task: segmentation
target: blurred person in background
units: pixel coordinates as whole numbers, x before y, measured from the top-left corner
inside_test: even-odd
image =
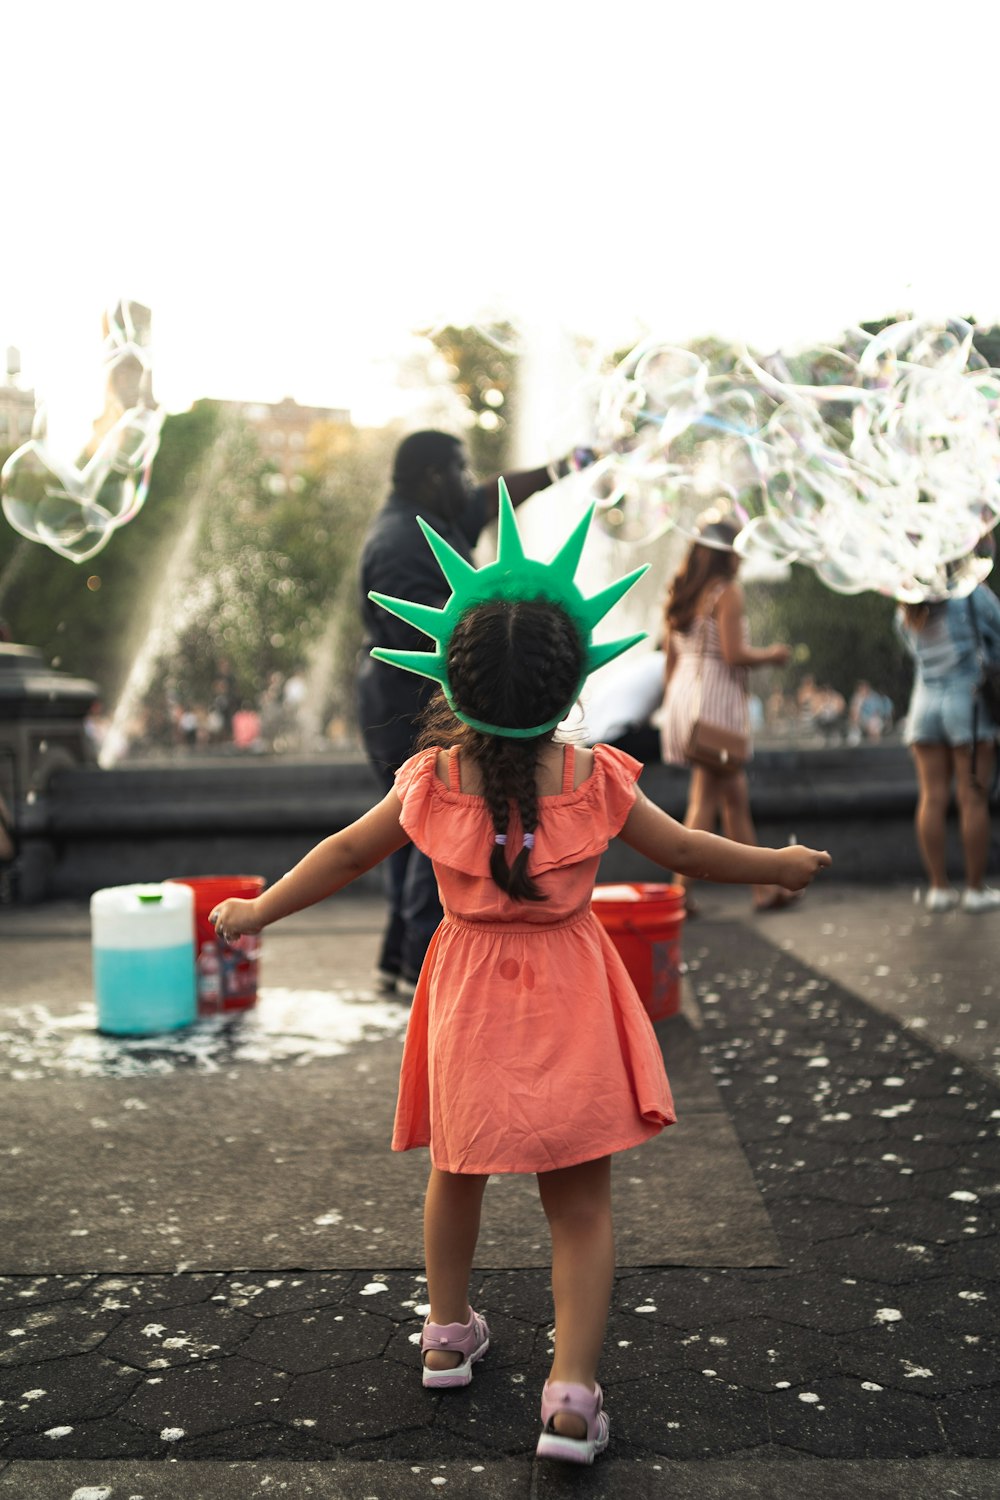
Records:
[[[785,666],[791,657],[788,646],[777,644],[760,648],[750,645],[742,587],[737,580],[741,560],[733,547],[739,526],[715,509],[702,518],[697,535],[670,586],[665,617],[666,668],[663,707],[660,721],[663,762],[692,766],[685,826],[713,833],[720,818],[726,837],[751,846],[758,842],[751,813],[747,775],[742,766],[719,772],[689,761],[687,753],[696,718],[702,710],[711,708],[711,721],[738,734],[750,735],[747,671],[760,666]],[[764,911],[788,905],[796,895],[775,886],[756,886],[753,892],[754,909]],[[688,913],[697,913],[689,877],[681,877]]]
[[[914,683],[903,735],[915,762],[919,791],[915,822],[917,841],[929,883],[924,903],[930,912],[944,912],[960,904],[965,912],[981,913],[1000,909],[1000,891],[985,885],[990,839],[989,791],[994,772],[998,726],[978,693],[980,666],[977,632],[987,661],[1000,664],[1000,600],[982,583],[967,597],[900,604],[895,617],[896,633],[914,663]],[[949,885],[947,866],[947,816],[953,784],[957,803],[966,888],[961,895]]]

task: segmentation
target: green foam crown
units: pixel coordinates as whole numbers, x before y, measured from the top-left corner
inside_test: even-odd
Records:
[[[371,592],[368,598],[436,641],[436,650],[427,652],[372,648],[371,655],[378,660],[438,681],[453,712],[464,722],[485,733],[515,738],[535,737],[554,728],[567,715],[589,675],[645,638],[646,631],[599,645],[591,639],[594,627],[649,568],[645,564],[587,599],[574,581],[595,507],[591,506],[549,564],[525,556],[506,484],[499,479],[498,555],[495,562],[478,569],[469,563],[420,517],[416,518],[452,592],[442,609]],[[546,724],[525,729],[491,724],[472,718],[455,705],[448,676],[447,661],[450,639],[459,620],[474,606],[496,601],[514,602],[543,599],[563,609],[578,629],[583,647],[583,669],[572,699]]]

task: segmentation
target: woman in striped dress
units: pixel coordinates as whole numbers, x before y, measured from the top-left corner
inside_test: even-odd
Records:
[[[662,759],[668,763],[689,765],[686,752],[695,719],[700,716],[737,733],[749,734],[747,672],[752,667],[787,664],[791,652],[782,644],[757,649],[749,643],[742,588],[736,578],[741,559],[732,547],[738,527],[710,511],[670,587],[665,616],[665,694],[661,720]],[[747,778],[742,768],[720,773],[695,763],[691,777],[685,823],[687,827],[714,832],[718,819],[727,838],[755,846],[757,839],[750,808]],[[754,887],[754,905],[757,910],[777,909],[795,898],[779,887]],[[697,909],[689,893],[685,899],[689,914]],[[690,877],[681,880],[688,890]]]

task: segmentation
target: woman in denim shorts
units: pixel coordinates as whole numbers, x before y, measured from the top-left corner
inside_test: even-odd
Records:
[[[946,817],[954,780],[967,885],[961,897],[962,910],[975,913],[1000,909],[1000,892],[984,884],[990,839],[989,794],[1000,727],[994,722],[977,692],[980,670],[976,626],[987,659],[1000,662],[1000,602],[989,588],[980,584],[970,597],[901,605],[896,616],[896,631],[914,661],[915,680],[903,737],[914,757],[919,785],[916,825],[917,840],[930,883],[925,902],[929,911],[945,911],[959,903],[959,895],[948,883],[946,859]]]

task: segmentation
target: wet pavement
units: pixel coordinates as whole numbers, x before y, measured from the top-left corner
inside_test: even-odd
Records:
[[[94,1034],[85,906],[0,909],[0,1145],[4,1230],[0,1251],[0,1496],[100,1500],[247,1496],[552,1495],[573,1492],[645,1496],[992,1496],[1000,1491],[998,1228],[1000,1201],[997,962],[1000,916],[926,916],[908,888],[865,889],[824,884],[796,909],[754,918],[741,891],[710,890],[683,940],[690,971],[684,1013],[659,1027],[682,1123],[615,1166],[620,1262],[601,1377],[614,1425],[611,1450],[589,1474],[532,1463],[538,1397],[552,1340],[543,1225],[530,1180],[492,1183],[473,1297],[492,1323],[493,1346],[469,1390],[431,1394],[419,1387],[416,1342],[425,1305],[418,1246],[423,1153],[392,1156],[386,1142],[405,1010],[376,998],[368,985],[381,916],[377,900],[345,898],[266,933],[261,1005],[233,1025],[210,1021],[168,1043],[113,1043]]]

